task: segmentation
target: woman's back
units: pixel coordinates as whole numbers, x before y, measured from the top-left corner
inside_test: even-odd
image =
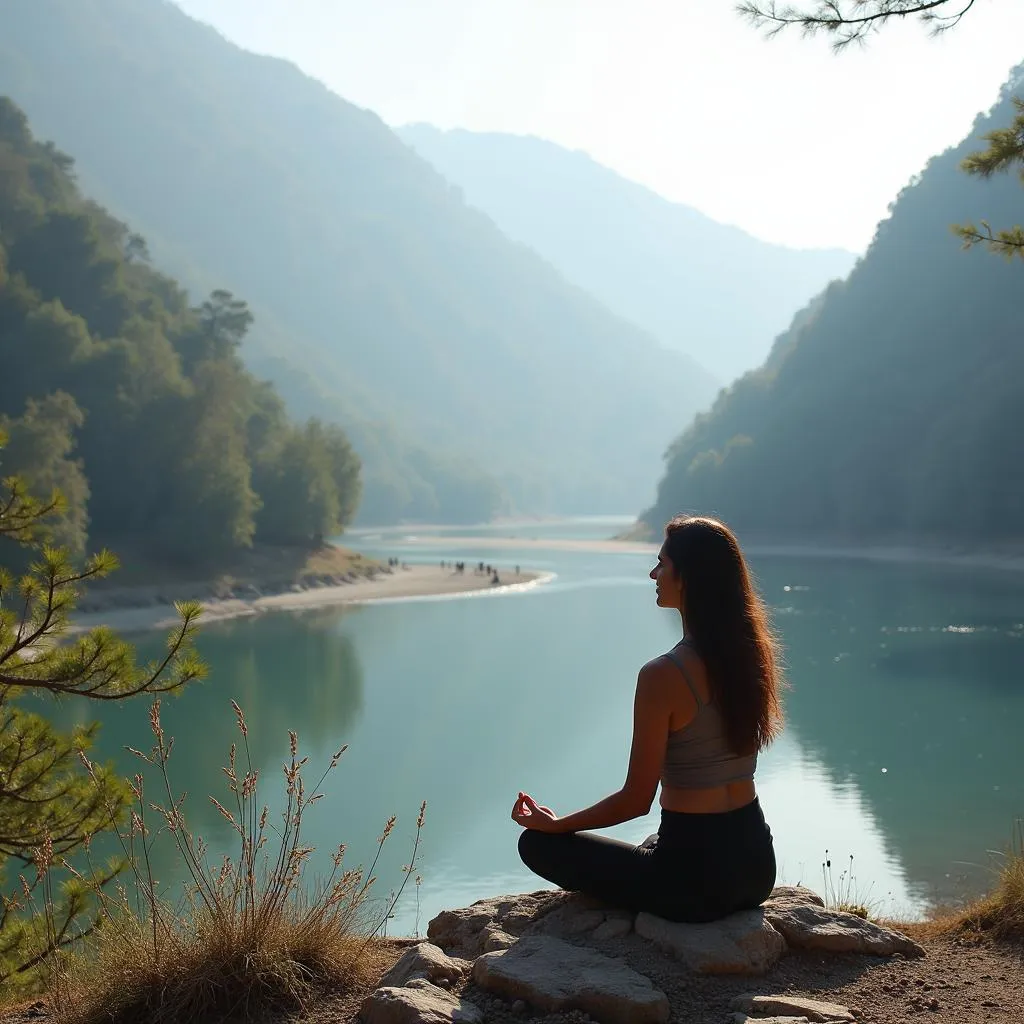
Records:
[[[729,745],[724,717],[713,695],[704,663],[691,644],[684,640],[664,656],[663,661],[676,678],[678,696],[672,703],[661,783],[661,806],[666,809],[686,813],[721,813],[731,811],[752,801],[757,793],[753,782],[758,754],[738,755]]]

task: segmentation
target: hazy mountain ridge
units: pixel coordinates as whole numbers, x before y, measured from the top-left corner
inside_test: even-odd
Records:
[[[19,0],[7,8],[0,46],[0,86],[26,109],[38,129],[75,154],[83,185],[154,242],[154,253],[186,277],[210,279],[248,298],[260,324],[272,326],[250,357],[273,374],[281,359],[316,379],[311,393],[336,395],[365,466],[368,491],[377,468],[351,421],[386,420],[417,447],[485,467],[523,511],[617,511],[645,501],[665,440],[713,396],[716,384],[691,361],[664,348],[563,279],[525,247],[513,244],[372,114],[352,106],[284,61],[247,54],[163,0]],[[659,378],[680,381],[673,389],[650,387]]]
[[[960,170],[962,158],[984,146],[981,136],[1012,121],[1011,91],[1024,81],[1022,64],[990,113],[978,116],[967,139],[934,158],[897,197],[868,250],[847,281],[830,286],[777,342],[771,360],[727,389],[671,446],[656,505],[643,516],[653,529],[681,508],[715,511],[750,533],[806,538],[951,540],[969,546],[1024,536],[1024,448],[1020,439],[1024,404],[1024,349],[1019,338],[1023,270],[980,249],[965,253],[950,230],[950,223],[988,219],[997,227],[1019,223],[1023,194],[1016,174],[978,180]]]
[[[785,329],[792,314],[833,279],[844,277],[855,263],[856,255],[840,250],[796,250],[758,240],[738,227],[718,223],[695,209],[669,200],[597,163],[587,155],[535,137],[438,129],[422,123],[396,128],[397,134],[462,190],[468,202],[486,212],[506,234],[534,248],[564,274],[621,315],[652,333],[668,346],[687,353],[725,382],[762,362],[772,338]]]

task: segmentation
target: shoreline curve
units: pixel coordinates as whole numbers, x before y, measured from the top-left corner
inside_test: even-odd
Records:
[[[199,627],[212,623],[271,613],[312,611],[336,606],[454,599],[526,592],[553,580],[556,573],[524,570],[518,574],[508,573],[507,582],[492,584],[488,577],[469,574],[457,574],[433,565],[412,564],[406,568],[345,584],[331,585],[249,598],[209,598],[200,600],[202,611]],[[70,632],[78,633],[105,626],[120,633],[130,633],[172,629],[180,620],[172,603],[127,605],[73,614]]]

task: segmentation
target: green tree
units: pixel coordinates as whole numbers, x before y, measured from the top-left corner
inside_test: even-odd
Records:
[[[256,484],[263,504],[258,521],[259,536],[274,543],[294,545],[321,545],[326,537],[340,530],[352,514],[357,496],[344,492],[346,487],[351,491],[359,466],[342,435],[314,419],[303,426],[290,428],[273,458],[264,463]]]
[[[0,433],[9,437],[5,463],[37,494],[60,494],[62,498],[62,514],[54,517],[48,527],[47,540],[77,556],[84,552],[87,538],[89,489],[81,460],[71,457],[75,446],[75,430],[83,425],[84,416],[72,397],[61,391],[38,401],[29,399],[23,416],[18,419],[0,416]]]
[[[66,735],[54,729],[44,717],[21,706],[22,697],[34,694],[102,701],[121,700],[137,694],[176,691],[204,673],[193,646],[198,604],[180,604],[181,623],[169,638],[165,656],[150,664],[138,665],[131,647],[105,628],[69,637],[70,614],[82,585],[115,569],[116,561],[107,551],[90,558],[81,569],[74,566],[65,550],[42,544],[54,516],[62,512],[65,502],[58,493],[43,502],[31,496],[23,480],[12,476],[0,483],[0,536],[31,548],[37,560],[19,579],[0,569],[0,894],[0,984],[9,988],[29,979],[33,968],[55,949],[77,940],[91,927],[89,887],[111,880],[118,868],[90,880],[69,876],[46,917],[47,927],[41,935],[33,922],[33,909],[51,869],[84,850],[96,835],[118,823],[129,802],[126,788],[109,766],[94,766],[95,780],[87,778],[79,759],[96,734],[95,723]]]
[[[245,302],[235,298],[229,290],[217,289],[195,312],[195,324],[178,338],[178,347],[185,370],[190,373],[196,365],[204,361],[227,359],[235,355],[254,319]]]
[[[159,518],[158,533],[165,551],[199,561],[215,557],[221,551],[251,546],[255,530],[255,516],[261,502],[252,486],[252,469],[246,451],[246,381],[233,366],[217,361],[206,361],[197,368],[194,395],[178,405],[170,421],[179,430],[178,461],[171,474],[175,483]]]
[[[361,495],[361,465],[360,460],[343,430],[335,424],[328,423],[323,426],[323,440],[333,482],[338,494],[337,528],[345,527],[351,522],[358,508]]]
[[[16,241],[10,252],[11,269],[23,274],[40,292],[44,299],[59,299],[67,309],[82,316],[101,336],[116,336],[129,312],[127,297],[122,286],[121,269],[122,260],[117,254],[106,252],[97,223],[87,212],[56,209],[48,213],[39,224]]]

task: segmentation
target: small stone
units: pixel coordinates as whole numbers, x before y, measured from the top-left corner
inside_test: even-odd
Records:
[[[428,942],[421,942],[408,948],[390,970],[383,975],[378,983],[378,988],[402,987],[415,977],[424,978],[433,983],[442,987],[448,987],[459,982],[469,971],[472,965],[469,961],[449,957],[437,946]]]
[[[733,1008],[758,1017],[777,1015],[801,1016],[814,1024],[831,1024],[838,1021],[847,1024],[855,1019],[851,1011],[843,1005],[799,996],[743,994],[735,998],[732,1003]]]
[[[734,1024],[810,1024],[807,1017],[781,1016],[775,1016],[767,1018],[759,1017],[751,1017],[744,1013],[740,1012],[733,1015]]]
[[[493,923],[486,926],[479,937],[484,952],[506,949],[513,945],[517,940],[514,936],[510,935],[499,926]]]
[[[768,902],[777,903],[788,903],[796,905],[815,905],[821,907],[825,905],[823,899],[811,889],[801,886],[776,886],[772,891]]]
[[[606,920],[593,931],[593,938],[600,940],[609,940],[623,937],[633,931],[633,923],[630,918],[620,917],[616,918],[612,917]]]
[[[526,1003],[521,999],[515,999],[511,1005],[511,1011],[516,1014],[521,1014],[526,1010]]]
[[[362,1024],[484,1024],[485,1019],[481,1010],[471,1003],[428,983],[423,979],[414,979],[409,986],[377,988],[362,1004],[360,1018]]]
[[[564,925],[564,934],[571,935],[578,935],[593,931],[604,923],[605,915],[603,911],[597,910],[585,910],[569,916]]]

